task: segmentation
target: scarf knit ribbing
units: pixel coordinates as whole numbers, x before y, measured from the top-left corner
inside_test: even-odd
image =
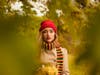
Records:
[[[57,56],[57,64],[58,74],[56,75],[62,75],[63,69],[63,54],[61,50],[61,48],[56,48]]]
[[[42,44],[42,48],[46,50],[52,50],[54,47],[54,43],[49,43],[43,42]]]

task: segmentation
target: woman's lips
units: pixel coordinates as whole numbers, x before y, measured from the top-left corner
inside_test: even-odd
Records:
[[[47,37],[47,40],[52,39],[49,37]]]

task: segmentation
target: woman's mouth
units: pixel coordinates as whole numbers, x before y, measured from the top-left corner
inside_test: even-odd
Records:
[[[50,40],[52,38],[48,37],[47,36],[47,40]]]

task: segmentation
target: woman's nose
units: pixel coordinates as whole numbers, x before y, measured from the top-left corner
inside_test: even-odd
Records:
[[[47,32],[47,36],[50,36],[50,32]]]

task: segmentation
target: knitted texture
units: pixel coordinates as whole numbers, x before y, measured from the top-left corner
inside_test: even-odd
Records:
[[[42,46],[41,47],[46,50],[52,50],[54,47],[54,43],[52,42],[50,43],[42,42]]]
[[[39,30],[40,31],[41,31],[46,28],[52,28],[55,32],[56,33],[57,32],[57,28],[53,21],[49,20],[44,20],[41,24],[41,26]]]
[[[63,52],[62,54],[61,48],[58,48],[56,49],[57,53],[57,63],[58,75],[62,75],[63,69]]]

